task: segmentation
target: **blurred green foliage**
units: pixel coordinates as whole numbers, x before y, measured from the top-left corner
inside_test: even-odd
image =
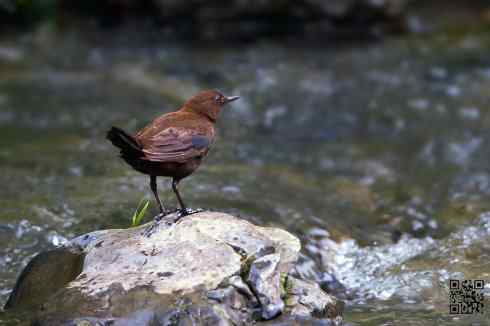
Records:
[[[109,26],[116,25],[121,22],[123,17],[132,17],[142,13],[146,17],[151,17],[156,14],[153,1],[141,1],[95,0],[76,1],[52,0],[0,0],[0,27],[10,25],[24,27],[28,27],[40,22],[51,22],[55,23],[63,21],[69,20],[75,17],[84,18],[90,17],[94,18],[102,25]]]
[[[59,0],[0,0],[0,17],[4,23],[13,23],[23,25],[33,23],[43,19],[55,19],[59,4]]]

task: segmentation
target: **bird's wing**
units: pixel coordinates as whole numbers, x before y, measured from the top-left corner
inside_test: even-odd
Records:
[[[181,163],[195,157],[203,156],[207,153],[212,142],[212,138],[206,135],[200,134],[195,130],[186,128],[173,127],[169,127],[157,133],[144,141],[143,146],[144,159],[149,161],[162,162],[179,162]]]

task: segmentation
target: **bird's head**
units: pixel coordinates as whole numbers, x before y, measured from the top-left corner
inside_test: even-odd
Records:
[[[184,104],[183,109],[192,111],[196,113],[202,114],[206,116],[213,121],[217,119],[222,107],[231,102],[239,99],[239,96],[234,96],[228,97],[215,90],[206,90],[200,92],[192,97]]]

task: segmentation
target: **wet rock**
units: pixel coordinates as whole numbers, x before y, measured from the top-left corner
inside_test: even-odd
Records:
[[[174,225],[162,222],[148,233],[148,225],[127,229],[97,231],[75,238],[57,250],[57,255],[42,253],[30,263],[19,279],[6,308],[31,309],[35,312],[35,321],[39,326],[67,323],[94,325],[98,323],[111,323],[115,325],[195,324],[202,325],[243,325],[272,319],[282,314],[280,318],[294,320],[298,315],[302,318],[328,318],[333,321],[340,320],[341,312],[336,299],[323,292],[318,286],[292,278],[286,283],[289,273],[298,259],[300,244],[298,239],[287,232],[279,229],[259,227],[248,222],[223,213],[203,212],[186,217]],[[41,285],[50,285],[41,291],[35,291]],[[287,308],[282,298],[289,298]],[[64,259],[65,255],[76,259]]]
[[[320,288],[318,284],[308,281],[301,280],[291,276],[286,279],[287,299],[287,306],[292,315],[305,317],[312,316],[318,318],[330,318],[335,320],[341,313],[343,309],[343,303],[340,301],[328,295]]]
[[[83,253],[75,253],[61,249],[55,249],[39,254],[29,262],[19,277],[18,281],[5,306],[5,310],[19,305],[28,306],[38,304],[43,301],[45,297],[64,287],[67,283],[74,279],[81,271],[83,263]],[[42,282],[39,277],[42,277]]]
[[[410,260],[426,252],[435,246],[436,242],[432,238],[428,237],[421,239],[413,238],[404,234],[397,243],[377,246],[372,246],[362,247],[354,240],[350,239],[337,243],[329,239],[324,239],[319,242],[320,250],[322,258],[322,264],[326,270],[341,282],[349,291],[348,295],[355,293],[357,297],[365,298],[374,297],[384,300],[390,299],[394,295],[405,295],[406,285],[406,279],[394,277],[390,272]]]
[[[228,283],[236,289],[239,293],[243,295],[249,300],[255,300],[256,298],[254,294],[252,292],[249,286],[245,283],[241,277],[237,276],[233,276],[229,278]]]
[[[263,308],[262,313],[262,317],[267,320],[274,318],[284,310],[284,303],[281,298],[280,279],[280,273],[278,273],[278,267],[280,260],[280,255],[276,254],[270,254],[257,259],[252,263],[248,277],[248,281],[261,304]]]
[[[359,302],[367,299],[388,300],[401,299],[407,302],[415,300],[435,305],[436,309],[446,314],[449,279],[481,279],[486,275],[490,265],[488,260],[474,265],[474,257],[481,257],[487,252],[490,241],[490,212],[484,212],[476,219],[442,239],[433,239],[429,237],[419,239],[403,234],[397,243],[382,245],[361,247],[353,240],[347,240],[337,243],[325,237],[318,242],[318,252],[322,255],[322,266],[332,274],[328,283],[341,283],[348,299]],[[314,316],[322,307],[314,305],[323,300],[309,294],[301,299],[290,297],[285,301],[287,307],[290,302],[301,302],[304,306],[296,306],[291,314],[309,313]],[[326,278],[322,283],[322,287],[328,287],[330,293],[335,293],[335,285],[325,284]],[[288,276],[288,286],[291,287],[293,278]],[[301,292],[308,287],[303,284]],[[287,293],[297,293],[289,289]],[[341,292],[337,296],[342,297]]]

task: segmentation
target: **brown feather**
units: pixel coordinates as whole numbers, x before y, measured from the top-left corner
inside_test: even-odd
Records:
[[[144,158],[142,159],[157,162],[175,162],[182,163],[192,158],[205,156],[209,150],[209,146],[200,147],[193,143],[193,137],[199,135],[207,138],[207,135],[200,135],[198,130],[194,129],[184,128],[169,127],[152,136],[146,140],[143,150]],[[207,143],[211,144],[213,140],[209,139]]]

